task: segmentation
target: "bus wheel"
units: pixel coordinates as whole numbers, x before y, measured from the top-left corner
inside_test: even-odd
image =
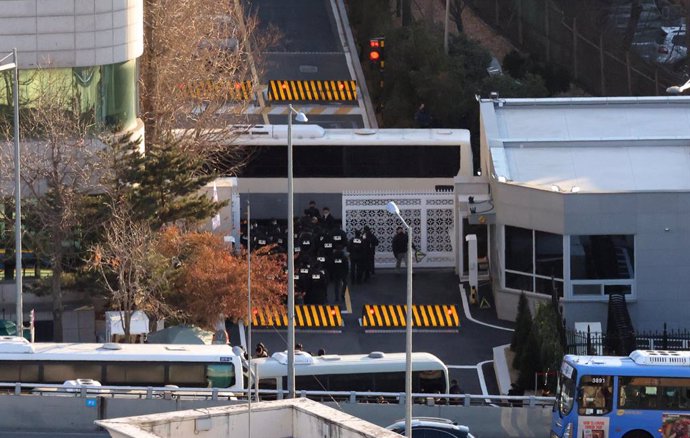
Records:
[[[627,433],[622,437],[624,438],[654,438],[648,432],[640,430],[635,430]]]

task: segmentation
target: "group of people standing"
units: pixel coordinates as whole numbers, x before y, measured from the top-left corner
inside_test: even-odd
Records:
[[[315,202],[311,201],[301,217],[295,220],[295,232],[295,294],[297,302],[303,304],[322,304],[343,302],[348,284],[356,284],[364,282],[374,275],[376,246],[380,243],[368,226],[356,231],[349,240],[346,232],[342,230],[339,222],[332,215],[328,206],[318,210]],[[255,249],[269,245],[275,245],[278,251],[287,253],[287,229],[279,224],[275,219],[268,225],[251,224],[251,248]],[[241,244],[247,246],[247,233],[242,229]]]

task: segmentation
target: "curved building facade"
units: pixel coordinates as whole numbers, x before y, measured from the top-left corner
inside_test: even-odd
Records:
[[[137,120],[137,59],[143,52],[143,0],[4,0],[0,9],[0,52],[7,53],[16,47],[20,72],[20,106],[29,108],[33,99],[47,84],[68,96],[70,102],[84,113],[93,114],[96,122],[110,129],[133,131],[143,130],[141,123]],[[12,103],[11,87],[0,86],[0,106],[9,107]],[[7,80],[12,80],[7,71]]]

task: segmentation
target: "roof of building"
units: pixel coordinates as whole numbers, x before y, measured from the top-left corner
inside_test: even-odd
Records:
[[[500,181],[554,191],[592,193],[658,191],[690,191],[690,97],[669,97],[581,98],[553,99],[487,99],[480,102],[484,133],[491,152],[494,177]]]

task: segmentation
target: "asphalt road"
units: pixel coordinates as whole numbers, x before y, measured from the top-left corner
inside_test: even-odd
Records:
[[[486,384],[486,391],[491,394],[498,394],[492,363],[492,347],[510,343],[511,332],[493,328],[467,320],[463,312],[457,277],[449,270],[418,271],[413,278],[413,295],[415,304],[454,304],[459,306],[461,328],[455,333],[433,333],[416,331],[413,335],[413,351],[433,353],[449,366],[450,378],[457,378],[463,391],[472,394],[482,394],[482,387],[476,366],[480,364]],[[323,347],[328,354],[345,354],[368,353],[372,351],[405,352],[405,333],[366,333],[359,325],[363,304],[404,304],[406,299],[406,277],[403,270],[402,274],[389,270],[379,270],[377,275],[367,283],[350,287],[353,314],[343,315],[345,326],[341,333],[332,333],[297,331],[296,342],[303,344],[305,350],[315,352]],[[262,341],[271,352],[286,350],[286,330],[253,330],[252,344]],[[510,327],[510,323],[496,320],[493,309],[479,311],[472,307],[473,318],[487,323]],[[239,333],[232,333],[231,339],[239,339]]]
[[[277,44],[268,48],[262,53],[262,64],[260,68],[260,81],[265,84],[269,80],[354,80],[346,58],[330,0],[254,0],[244,2],[246,9],[258,18],[258,31],[264,33],[278,33]],[[364,126],[363,116],[349,115],[327,115],[313,116],[309,115],[309,123],[328,128],[359,128]],[[286,124],[285,117],[270,117],[270,124]],[[356,58],[352,62],[360,62]]]

